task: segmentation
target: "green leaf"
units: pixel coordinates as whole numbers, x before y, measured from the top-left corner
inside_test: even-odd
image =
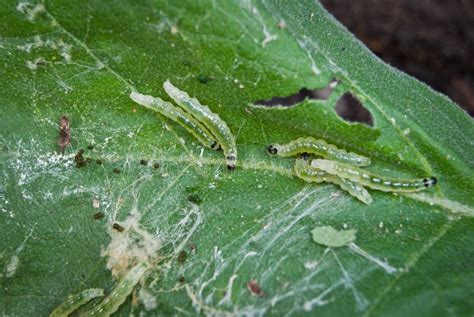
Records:
[[[106,296],[133,265],[143,260],[152,266],[116,315],[192,315],[199,314],[298,315],[468,316],[473,312],[474,214],[474,126],[471,118],[443,95],[381,62],[314,1],[71,1],[59,0],[37,3],[6,0],[0,7],[0,106],[1,112],[0,241],[0,311],[5,315],[46,316],[70,296],[90,288],[104,288]],[[440,185],[419,194],[401,195],[371,191],[373,203],[368,207],[331,184],[308,184],[293,176],[292,159],[269,157],[265,148],[272,142],[284,143],[303,136],[319,137],[341,148],[371,157],[371,171],[390,176],[411,177],[437,176]],[[226,122],[236,137],[239,160],[235,172],[227,172],[222,153],[204,149],[183,127],[133,103],[128,96],[132,90],[170,100],[161,87],[166,79],[207,105]],[[325,88],[334,77],[340,82],[327,100],[305,100],[294,108],[269,110],[251,107],[254,101],[293,94],[302,88]],[[334,111],[337,99],[348,91],[358,98],[374,117],[374,127],[342,121]],[[311,242],[311,230],[317,226],[357,229],[357,241],[339,249],[329,249]],[[70,142],[63,155],[58,151],[59,123],[62,114],[70,121]],[[256,296],[246,288],[250,282],[266,296]],[[80,307],[79,312],[93,308],[98,299]],[[80,149],[85,149],[81,159],[74,159]]]

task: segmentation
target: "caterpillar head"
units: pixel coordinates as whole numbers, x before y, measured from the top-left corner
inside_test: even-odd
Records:
[[[226,157],[227,161],[227,168],[230,172],[231,171],[235,170],[235,163],[234,163],[236,159],[236,157],[232,155],[229,155]]]
[[[437,181],[438,180],[434,177],[429,177],[431,178],[424,178],[423,181],[425,187],[430,187],[436,185]]]
[[[278,149],[273,145],[269,145],[267,148],[267,150],[270,154],[275,155],[278,153]]]

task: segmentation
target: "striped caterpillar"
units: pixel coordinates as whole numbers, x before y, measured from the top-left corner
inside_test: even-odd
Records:
[[[136,285],[148,268],[148,264],[141,262],[134,266],[117,284],[113,289],[110,294],[99,303],[93,308],[89,311],[84,312],[81,316],[109,316],[115,312],[122,305],[133,290]]]
[[[67,317],[81,306],[85,304],[94,298],[103,296],[103,289],[92,288],[94,289],[87,289],[83,291],[73,295],[71,295],[50,314],[49,317]]]
[[[369,172],[365,170],[346,163],[335,161],[320,159],[315,159],[311,161],[311,167],[318,169],[330,174],[335,175],[341,178],[345,178],[364,186],[377,190],[388,192],[413,192],[420,191],[433,186],[437,183],[437,179],[434,177],[430,177],[419,179],[399,179],[382,177]]]
[[[211,111],[208,107],[203,105],[195,98],[190,97],[186,92],[180,90],[174,86],[167,80],[163,85],[164,89],[173,100],[185,111],[195,118],[197,121],[202,123],[211,133],[222,148],[226,159],[228,170],[234,170],[237,157],[237,151],[234,137],[227,125],[219,116]]]
[[[348,163],[357,166],[366,166],[371,163],[370,159],[361,155],[340,149],[333,145],[329,144],[325,141],[320,139],[319,140],[309,137],[303,138],[303,137],[283,145],[275,144],[268,146],[268,152],[273,155],[277,155],[283,157],[289,157],[305,153],[312,154],[323,157],[327,159],[335,160]]]
[[[297,176],[307,182],[314,182],[318,183],[325,182],[329,182],[340,186],[340,188],[346,191],[351,195],[355,197],[364,203],[368,205],[372,204],[372,198],[365,188],[356,183],[349,180],[345,178],[342,178],[336,175],[333,175],[319,169],[312,167],[307,160],[301,159],[297,159],[295,163],[294,169]]]
[[[205,146],[217,150],[222,149],[225,155],[227,168],[234,171],[237,159],[237,150],[234,137],[226,123],[216,114],[211,111],[207,106],[203,105],[195,98],[190,97],[186,92],[180,90],[174,86],[167,80],[163,86],[168,95],[176,102],[177,106],[158,98],[134,92],[130,93],[130,98],[135,102],[147,108],[154,110],[178,123],[186,129]]]
[[[172,104],[163,100],[160,98],[141,94],[136,92],[132,92],[129,97],[135,102],[149,109],[153,110],[170,119],[178,123],[195,137],[205,146],[214,149],[219,149],[217,142],[206,128],[201,123],[196,121],[180,108],[176,107]]]

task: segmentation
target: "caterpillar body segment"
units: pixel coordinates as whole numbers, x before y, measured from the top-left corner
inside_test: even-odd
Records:
[[[109,316],[115,312],[124,303],[127,298],[132,292],[136,285],[139,281],[148,268],[148,264],[141,262],[134,266],[117,284],[113,289],[110,294],[99,303],[91,310],[83,313],[81,316]]]
[[[273,155],[277,155],[283,157],[289,157],[304,153],[313,154],[327,159],[340,161],[357,166],[365,166],[370,165],[371,162],[369,158],[352,152],[348,152],[333,145],[321,139],[316,139],[312,137],[303,137],[286,144],[273,144],[268,147],[268,152]]]
[[[133,91],[130,95],[131,99],[138,104],[157,112],[166,117],[178,123],[194,136],[197,138],[200,143],[209,148],[216,150],[220,149],[220,146],[217,141],[207,129],[199,122],[195,120],[188,113],[184,112],[181,108],[177,107],[170,103],[165,101],[160,98],[141,94]]]
[[[49,317],[67,317],[81,306],[85,304],[94,298],[98,297],[102,297],[104,293],[102,289],[94,288],[92,289],[87,289],[83,291],[73,295],[71,295],[50,314]]]
[[[180,90],[174,86],[168,81],[168,80],[163,83],[164,89],[182,110],[188,113],[207,128],[220,145],[224,153],[226,159],[226,163],[229,170],[234,170],[235,168],[237,157],[237,150],[234,136],[225,122],[216,114],[211,111],[207,106],[203,105],[195,98],[190,97],[188,93]]]
[[[339,185],[339,187],[358,199],[362,202],[368,205],[372,204],[372,198],[371,196],[364,187],[354,182],[344,178],[338,177],[340,176],[330,174],[322,170],[312,167],[309,162],[302,159],[297,159],[294,167],[296,175],[300,178],[308,182],[317,182],[315,183],[327,182]]]
[[[437,183],[437,179],[434,177],[429,177],[418,179],[400,179],[384,177],[376,175],[365,170],[345,163],[329,160],[315,159],[311,161],[311,166],[324,171],[333,175],[348,179],[361,185],[377,190],[388,192],[417,192],[433,186]]]

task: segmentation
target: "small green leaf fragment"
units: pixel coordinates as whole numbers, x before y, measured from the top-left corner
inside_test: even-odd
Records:
[[[317,227],[311,231],[313,237],[313,241],[319,244],[324,245],[330,247],[341,247],[346,245],[352,242],[356,239],[356,234],[357,230],[353,229],[345,230],[341,230],[339,231],[330,226],[321,226]]]

